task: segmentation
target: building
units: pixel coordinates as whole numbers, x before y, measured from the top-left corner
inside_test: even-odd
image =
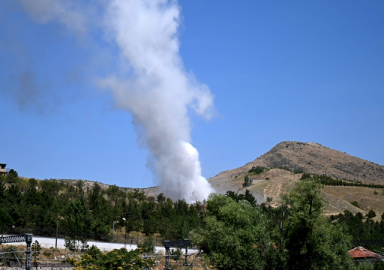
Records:
[[[7,164],[0,163],[0,175],[5,175],[7,173],[6,166]]]
[[[380,260],[380,256],[379,255],[360,246],[359,246],[355,248],[348,251],[348,252],[356,263],[363,262],[370,262],[372,263],[378,260]]]

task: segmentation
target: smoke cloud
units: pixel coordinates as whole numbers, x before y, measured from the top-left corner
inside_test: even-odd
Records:
[[[122,80],[112,76],[98,82],[101,87],[107,87],[111,89],[118,106],[132,113],[141,141],[149,150],[152,156],[148,165],[156,174],[160,183],[161,191],[167,196],[173,199],[184,199],[188,201],[205,199],[212,190],[206,179],[201,176],[201,170],[198,152],[190,143],[190,126],[188,114],[188,108],[192,108],[200,115],[209,118],[213,108],[213,97],[206,85],[200,84],[185,72],[179,53],[178,29],[180,22],[180,9],[175,1],[158,0],[130,1],[115,0],[110,4],[106,21],[109,32],[120,48],[122,57],[129,62],[132,71],[129,79]]]
[[[204,200],[213,191],[207,180],[202,177],[198,151],[191,145],[191,130],[189,114],[192,111],[207,119],[212,116],[213,108],[213,97],[208,87],[197,82],[193,75],[186,72],[179,51],[178,31],[180,24],[180,8],[175,0],[113,0],[107,2],[101,1],[97,2],[104,7],[99,10],[104,10],[102,28],[110,44],[116,44],[120,53],[119,73],[97,79],[97,85],[104,89],[110,89],[117,106],[132,114],[134,124],[138,133],[139,144],[148,149],[150,154],[147,165],[153,172],[159,182],[161,191],[167,196],[173,199],[184,199],[189,202],[199,200]],[[81,11],[74,1],[48,0],[18,0],[33,19],[40,23],[53,21],[61,23],[68,29],[73,30],[78,33],[86,33],[85,21],[86,13]]]
[[[25,11],[29,13],[34,20],[39,23],[58,22],[66,26],[69,30],[74,30],[80,33],[86,33],[85,18],[79,9],[78,2],[80,1],[66,0],[17,0],[22,6]]]

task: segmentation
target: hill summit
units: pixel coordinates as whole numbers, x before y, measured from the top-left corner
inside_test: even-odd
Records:
[[[307,142],[307,143],[292,141],[283,141],[272,148],[271,150],[241,167],[230,170],[224,171],[208,180],[218,192],[224,192],[227,190],[237,190],[242,187],[242,183],[241,179],[254,167],[260,166],[272,169],[287,169],[293,172],[298,172],[321,175],[326,175],[335,179],[343,179],[359,181],[365,183],[380,184],[384,184],[384,166],[356,157],[350,155],[346,153],[329,148],[317,143]]]
[[[211,179],[219,176],[222,174],[230,176],[238,175],[246,172],[253,167],[261,166],[271,168],[283,168],[295,171],[321,175],[326,175],[338,179],[344,179],[360,181],[365,183],[384,184],[384,166],[365,160],[350,155],[321,145],[317,143],[307,143],[291,141],[283,141],[264,154],[253,161],[248,163],[242,167],[232,170],[223,172]]]
[[[338,179],[342,179],[355,180],[367,183],[384,184],[384,166],[352,156],[346,153],[335,150],[321,145],[317,143],[306,143],[289,141],[285,141],[278,144],[269,151],[252,162],[248,163],[246,167],[259,166],[263,166],[273,168],[286,168],[307,173],[322,175],[326,175]]]

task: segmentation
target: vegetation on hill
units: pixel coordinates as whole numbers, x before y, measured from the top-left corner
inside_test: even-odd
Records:
[[[362,187],[377,188],[381,189],[384,188],[384,185],[375,184],[363,183],[360,181],[354,181],[343,179],[345,180],[335,179],[325,175],[320,175],[303,173],[301,180],[304,179],[312,179],[319,182],[324,185],[331,186],[353,186]]]
[[[351,238],[341,225],[331,223],[321,215],[323,206],[320,191],[321,187],[320,183],[308,180],[299,182],[292,192],[284,198],[284,202],[282,206],[274,208],[252,205],[246,199],[242,200],[228,196],[215,194],[211,195],[207,203],[207,215],[202,226],[194,230],[191,234],[193,239],[206,253],[213,265],[218,269],[326,269],[354,269],[354,265],[348,253]]]
[[[262,166],[257,166],[255,167],[256,166],[252,167],[249,171],[248,169],[248,173],[257,174],[259,174],[267,170],[268,170],[270,169]]]
[[[355,157],[343,152],[332,149],[316,143],[308,143],[289,141],[285,141],[278,144],[269,151],[250,163],[253,166],[262,166],[272,168],[286,168],[293,172],[303,172],[320,175],[325,174],[334,178],[358,180],[367,183],[383,184],[384,174],[384,166]]]
[[[56,223],[58,219],[60,231],[66,231],[68,237],[67,246],[72,249],[81,248],[82,243],[85,243],[86,239],[109,240],[111,235],[113,225],[116,229],[125,228],[127,233],[132,231],[141,232],[147,235],[157,234],[164,238],[170,239],[177,238],[187,238],[188,232],[200,225],[205,209],[200,201],[190,205],[183,200],[173,201],[160,194],[156,197],[147,196],[138,189],[127,192],[114,185],[104,191],[96,182],[92,188],[85,188],[83,181],[78,181],[73,186],[69,181],[55,180],[48,180],[38,181],[32,178],[27,180],[18,177],[17,172],[0,177],[0,233],[13,232],[12,228],[45,229],[47,234],[55,235]]]
[[[321,195],[322,182],[316,177],[309,175],[298,182],[290,193],[283,196],[281,205],[273,208],[265,204],[257,205],[254,196],[248,191],[242,194],[229,191],[224,195],[212,194],[207,202],[206,206],[198,202],[189,205],[184,200],[174,201],[160,194],[156,197],[147,196],[139,190],[125,191],[114,185],[103,191],[98,184],[85,189],[83,181],[78,181],[74,186],[67,181],[51,180],[38,181],[34,179],[21,179],[14,170],[11,176],[0,176],[0,230],[5,233],[12,227],[50,229],[54,232],[58,219],[60,228],[68,231],[67,248],[77,249],[90,238],[104,240],[109,240],[112,224],[117,228],[125,228],[127,232],[134,231],[144,233],[149,236],[156,234],[165,239],[191,238],[204,252],[212,265],[217,269],[355,269],[347,250],[353,247],[352,240],[384,238],[384,214],[379,221],[373,221],[376,215],[375,211],[369,211],[365,217],[359,213],[355,215],[347,211],[342,214],[328,218],[322,215],[324,204]],[[78,269],[134,269],[130,266],[148,267],[152,262],[140,260],[140,250],[131,253],[124,250],[117,250],[107,254],[102,254],[92,247],[87,254],[74,263]],[[153,247],[150,238],[143,245]]]
[[[239,188],[236,179],[245,177],[245,175],[260,174],[271,175],[269,171],[275,169],[283,169],[296,174],[304,173],[329,176],[335,179],[350,179],[357,182],[360,181],[366,184],[373,184],[384,185],[384,166],[370,162],[324,146],[316,143],[304,143],[298,142],[286,141],[278,144],[269,151],[252,161],[238,168],[230,170],[224,171],[209,179],[210,183],[214,186],[218,186],[222,190],[223,186],[227,190]]]

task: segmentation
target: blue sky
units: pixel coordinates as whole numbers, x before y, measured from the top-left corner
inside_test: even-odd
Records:
[[[187,72],[194,75],[198,81],[207,85],[214,96],[216,116],[206,121],[190,111],[192,143],[199,151],[203,174],[207,179],[222,171],[238,167],[257,158],[281,141],[315,142],[379,164],[384,165],[384,1],[221,1],[183,0],[179,3],[183,20],[179,29],[180,54]],[[0,160],[19,172],[21,176],[39,178],[87,179],[120,186],[146,187],[155,185],[153,175],[146,165],[147,150],[138,146],[136,132],[129,113],[115,107],[111,93],[96,87],[95,79],[118,71],[116,67],[120,65],[118,48],[97,25],[98,16],[94,17],[93,25],[85,35],[72,31],[59,22],[39,23],[24,11],[20,3],[7,0],[0,14],[0,112],[3,117],[0,131],[2,144]],[[93,1],[86,1],[84,5],[91,5]],[[102,13],[96,9],[95,14]]]

